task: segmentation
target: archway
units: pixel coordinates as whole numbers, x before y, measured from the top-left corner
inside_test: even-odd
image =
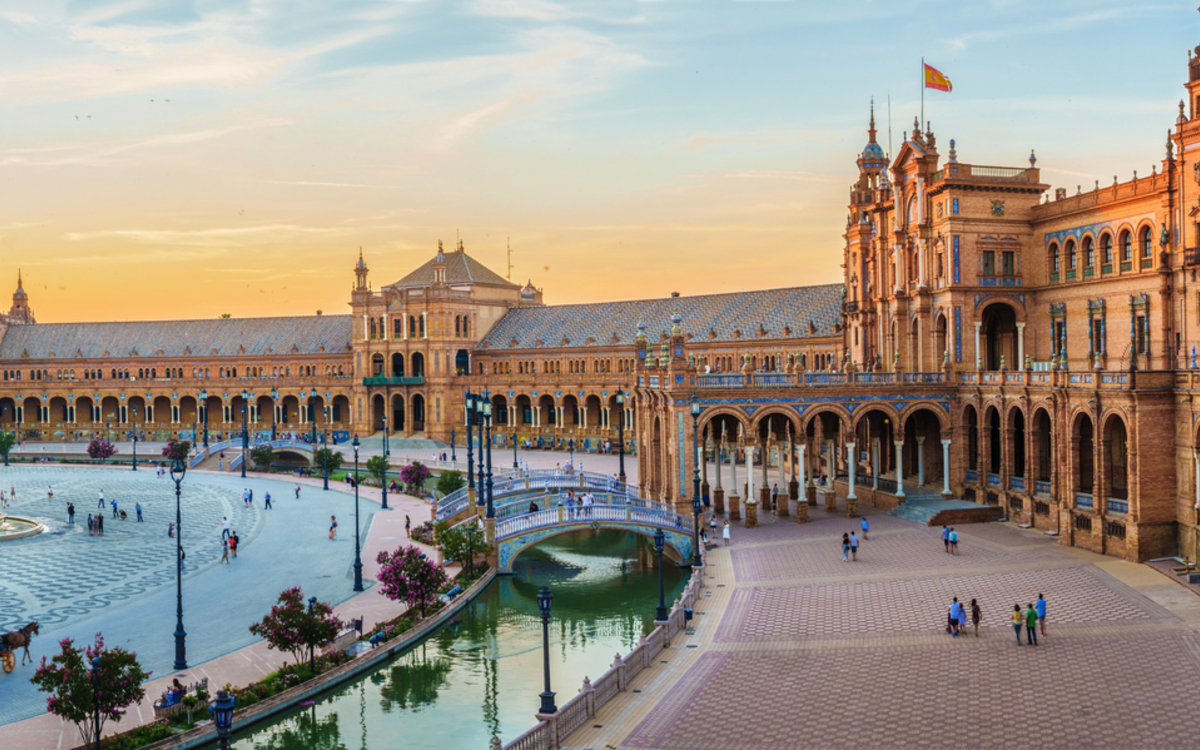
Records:
[[[404,355],[403,353],[398,352],[392,354],[391,361],[392,377],[400,378],[404,377],[405,370]]]
[[[553,396],[546,394],[542,394],[538,399],[536,424],[543,428],[556,425],[557,417],[556,410]]]
[[[455,356],[455,374],[460,376],[471,374],[470,353],[465,349],[458,349]]]
[[[919,408],[907,415],[904,424],[904,472],[906,476],[916,476],[918,486],[946,486],[945,479],[944,451],[941,442],[943,437],[942,428],[942,420],[936,412],[930,408]]]
[[[348,422],[352,421],[352,416],[350,402],[349,398],[343,394],[332,397],[330,405],[331,406],[328,417],[329,423],[339,429],[346,430]]]
[[[972,405],[968,405],[964,411],[964,419],[967,441],[967,469],[972,470],[979,470],[979,430],[977,409]]]
[[[411,377],[424,377],[425,373],[425,362],[424,355],[420,352],[415,352],[410,355],[411,373]]]
[[[1103,441],[1105,476],[1105,483],[1108,498],[1122,500],[1129,500],[1129,480],[1128,437],[1124,421],[1120,416],[1113,414],[1107,419]]]
[[[508,424],[508,401],[505,395],[497,393],[491,396],[492,406],[492,417],[493,427]]]
[[[1051,426],[1051,419],[1046,409],[1039,409],[1034,418],[1034,429],[1031,437],[1034,443],[1033,451],[1036,457],[1035,465],[1035,481],[1047,483],[1051,482],[1051,472],[1053,452]]]
[[[94,423],[95,404],[92,398],[88,396],[82,396],[75,400],[75,414],[77,423]],[[5,414],[5,409],[6,405],[5,400],[0,400],[0,423],[6,423],[11,417],[11,412]]]
[[[379,377],[384,375],[384,355],[377,353],[372,355],[371,362],[371,377]]]
[[[1085,413],[1080,413],[1076,418],[1072,437],[1074,458],[1073,464],[1075,469],[1075,489],[1077,493],[1092,494],[1094,487],[1093,477],[1094,471],[1094,430],[1091,418]]]
[[[165,396],[159,396],[154,398],[153,405],[153,415],[152,423],[155,429],[162,429],[168,425],[172,420],[172,404],[171,399]]]
[[[383,429],[384,419],[387,415],[387,404],[384,396],[380,394],[375,394],[371,399],[371,429],[373,433]]]
[[[1018,369],[1022,366],[1017,361],[1017,342],[1016,315],[1012,307],[1007,304],[996,302],[984,308],[981,318],[981,328],[984,370],[999,370],[1002,365],[1012,369]]]
[[[522,394],[517,396],[515,401],[516,411],[516,426],[527,426],[533,424],[533,411],[531,398],[527,395]]]
[[[413,428],[413,432],[423,432],[425,428],[426,415],[425,404],[425,397],[420,393],[412,395],[411,405]]]
[[[935,322],[935,368],[944,360],[948,357],[947,317],[944,313],[938,315]]]
[[[126,422],[133,425],[144,424],[146,417],[146,407],[145,400],[140,396],[132,396],[127,401],[127,417]]]
[[[1026,472],[1026,435],[1024,414],[1020,408],[1013,407],[1009,412],[1009,421],[1010,439],[1009,448],[1012,456],[1011,477],[1024,477]]]
[[[70,421],[69,416],[68,404],[66,398],[59,396],[55,396],[50,399],[49,406],[49,421],[56,424],[66,423]]]
[[[567,394],[562,398],[561,407],[562,405],[563,427],[577,427],[580,423],[580,411],[577,397],[572,394]]]
[[[186,395],[181,397],[179,401],[180,417],[180,421],[185,424],[191,425],[196,423],[198,419],[197,398],[190,395]]]
[[[393,434],[403,434],[406,427],[406,407],[404,395],[397,394],[392,396],[391,421],[391,430]]]
[[[993,406],[987,408],[985,412],[985,422],[987,430],[987,462],[986,469],[989,474],[999,474],[1001,470],[1002,442],[1001,429],[1001,421],[999,410]]]
[[[865,411],[857,414],[854,437],[857,467],[856,474],[864,482],[868,482],[873,486],[877,485],[876,479],[889,475],[892,481],[898,482],[903,480],[903,455],[897,457],[895,452],[896,432],[898,428],[891,413],[881,408],[870,408]],[[881,488],[886,491],[895,492],[897,488],[884,481]],[[910,450],[906,444],[903,449]]]

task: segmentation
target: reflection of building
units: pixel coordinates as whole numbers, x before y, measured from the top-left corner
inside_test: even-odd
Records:
[[[687,365],[690,343],[676,336],[670,355],[654,361],[654,346],[646,346],[647,366],[638,368],[640,416],[650,443],[639,457],[652,490],[673,498],[690,495],[692,440],[686,400],[694,391],[702,397],[704,439],[738,443],[787,455],[788,440],[807,451],[806,474],[856,475],[858,499],[887,506],[906,494],[936,495],[947,485],[956,496],[1003,507],[1010,518],[1061,534],[1062,542],[1133,559],[1200,552],[1200,436],[1194,392],[1200,382],[1195,351],[1200,342],[1200,295],[1193,293],[1200,256],[1200,53],[1189,61],[1188,101],[1182,103],[1159,164],[1132,180],[1048,195],[1032,153],[1027,167],[993,167],[961,162],[953,140],[944,160],[932,131],[916,124],[891,161],[876,142],[873,116],[850,198],[845,249],[844,343],[851,365],[839,376],[797,374],[729,380],[701,374]],[[906,486],[895,486],[898,466]]]

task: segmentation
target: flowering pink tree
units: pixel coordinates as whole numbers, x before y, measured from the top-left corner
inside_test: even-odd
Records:
[[[403,600],[411,607],[418,607],[424,619],[427,606],[435,600],[438,590],[446,583],[448,579],[443,569],[432,561],[423,557],[420,548],[411,545],[397,549],[394,553],[382,552],[377,556],[377,561],[381,566],[377,579],[382,583],[380,593],[392,600]]]
[[[430,475],[429,469],[424,465],[419,462],[414,462],[403,468],[400,472],[401,481],[405,484],[407,491],[411,494],[415,494],[419,495],[423,490],[424,484]]]
[[[93,438],[89,443],[87,449],[88,456],[94,459],[107,459],[118,453],[114,444],[104,438]]]
[[[50,694],[47,698],[47,711],[76,725],[87,746],[96,742],[107,720],[120,721],[127,707],[141,700],[145,693],[142,683],[152,674],[143,670],[134,653],[118,647],[106,648],[102,634],[97,633],[95,643],[81,650],[68,637],[59,642],[61,651],[49,663],[44,656],[31,681],[39,690]],[[98,670],[93,681],[92,666],[95,657],[100,659]]]
[[[186,461],[191,445],[190,441],[183,441],[172,438],[167,443],[162,450],[162,456],[172,463],[177,459]]]
[[[297,664],[303,659],[305,649],[309,652],[311,664],[313,649],[335,639],[342,624],[328,603],[314,601],[310,611],[299,586],[283,591],[269,613],[261,621],[250,626],[250,632],[265,639],[269,647],[291,654]]]

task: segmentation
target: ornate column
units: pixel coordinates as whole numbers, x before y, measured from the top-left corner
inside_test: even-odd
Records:
[[[918,447],[917,449],[918,469],[918,487],[924,486],[925,480],[923,446],[925,438],[926,437],[918,435],[916,439]]]
[[[716,445],[715,452],[715,461],[716,483],[712,498],[714,514],[725,514],[724,501],[725,497],[721,482],[722,464],[722,456],[725,446],[724,428],[720,440]]]
[[[894,440],[893,442],[896,455],[896,466],[897,496],[902,502],[906,495],[903,484],[903,454],[904,440]]]
[[[805,487],[806,483],[807,453],[807,444],[801,444],[799,447],[800,459],[798,462],[799,473],[798,480],[800,487]],[[807,500],[807,487],[804,497],[797,497],[797,523],[803,523],[808,522],[809,518],[809,504]],[[1200,457],[1198,457],[1198,465],[1200,465]],[[1198,498],[1200,498],[1200,491],[1198,491]],[[1198,507],[1200,507],[1200,500],[1198,500]]]
[[[981,346],[981,322],[977,320],[974,324],[975,334],[975,350],[977,370],[983,370],[983,360]]]
[[[745,524],[748,529],[757,526],[757,517],[758,503],[755,498],[753,464],[756,446],[754,442],[747,442],[745,450],[747,482],[745,504]]]
[[[788,494],[791,499],[799,502],[800,498],[800,491],[804,484],[802,463],[802,459],[797,453],[791,432],[789,432],[788,443],[788,449],[789,463],[791,471],[791,480],[788,486]],[[798,482],[798,464],[801,476]]]
[[[739,501],[737,477],[737,447],[741,444],[741,440],[739,436],[739,441],[732,447],[730,456],[731,474],[731,491],[728,497],[729,503],[729,520],[733,521],[742,519],[739,505]]]
[[[782,517],[790,514],[789,500],[790,494],[789,485],[786,479],[784,465],[784,451],[780,448],[780,444],[776,440],[776,448],[778,456],[778,484],[780,491],[776,499],[776,510],[778,515]],[[790,463],[790,436],[787,443],[787,455]]]
[[[949,498],[951,494],[950,483],[950,451],[951,439],[941,439],[943,450],[943,489],[942,494],[944,498]]]
[[[1016,322],[1017,334],[1017,339],[1018,351],[1017,362],[1014,364],[1013,369],[1023,369],[1025,366],[1025,352],[1024,335],[1026,324],[1025,322]]]
[[[856,442],[849,442],[845,444],[847,453],[848,477],[847,514],[847,518],[854,518],[858,516],[857,509],[858,505],[856,491],[856,475],[857,465]]]
[[[872,460],[873,471],[872,484],[872,490],[878,490],[878,483],[880,471],[880,442],[879,438],[871,438]]]
[[[770,455],[770,437],[764,438],[764,442],[761,454],[762,467],[761,476],[761,482],[759,494],[759,506],[765,511],[771,509],[771,494],[768,475]]]

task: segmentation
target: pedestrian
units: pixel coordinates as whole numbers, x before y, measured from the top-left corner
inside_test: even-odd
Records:
[[[175,534],[174,522],[168,522],[168,537],[173,538]]]
[[[953,555],[957,555],[958,533],[952,526],[949,532],[949,537],[950,553]]]
[[[299,499],[300,495],[301,488],[299,484],[295,484],[295,499]]]
[[[218,472],[223,471],[223,455],[222,453],[222,458],[219,458],[218,463]]]
[[[140,502],[135,502],[136,518],[138,522],[143,522],[142,509]]]
[[[248,507],[253,507],[253,490],[251,489],[249,490],[248,501]]]
[[[88,526],[88,532],[89,536],[94,536],[94,520],[92,515],[88,514],[87,524]]]
[[[249,502],[248,497],[249,499],[249,492],[248,488],[243,488],[243,506],[248,507]]]
[[[731,534],[729,521],[726,519],[723,526],[722,534],[724,546],[728,547],[730,543]]]
[[[104,534],[104,519],[102,514],[97,514],[96,518],[97,530],[97,535],[103,538]]]
[[[222,539],[222,546],[223,550],[221,558],[219,562],[220,563],[230,564],[229,554],[230,550],[230,541],[227,539]]]
[[[851,530],[849,538],[851,557],[851,561],[856,561],[857,550],[859,545],[859,541],[855,532]]]
[[[978,638],[978,630],[981,617],[981,610],[976,599],[972,598],[970,605],[971,620],[973,627],[974,635]]]
[[[47,494],[48,492],[48,500],[52,501],[53,499],[53,490],[52,485],[48,485]]]
[[[269,491],[264,494],[264,503],[265,501],[264,509],[269,509],[272,507],[271,502],[271,497]]]
[[[234,530],[229,540],[229,547],[233,558],[236,559],[238,547],[240,543],[240,539]]]
[[[405,525],[406,535],[407,538],[411,538],[411,520],[410,516],[406,514],[406,521]],[[536,512],[536,505],[534,509]]]
[[[97,507],[102,509],[106,507],[104,496],[104,491],[102,488],[99,492],[98,506]]]
[[[1021,636],[1022,616],[1019,604],[1014,604],[1014,609],[1012,615],[1012,625],[1015,633],[1017,645],[1021,645],[1020,634]]]
[[[959,633],[961,624],[963,620],[963,607],[955,596],[950,607],[950,616],[952,628],[952,636],[956,637]]]
[[[860,520],[860,525],[862,532],[862,536],[863,540],[867,540],[868,538],[869,523],[865,516]]]
[[[181,546],[179,549],[179,569],[183,570],[185,566],[185,562],[186,554]]]
[[[74,524],[74,520],[75,510],[73,503],[68,502],[67,506],[68,520],[68,524]]]
[[[1040,636],[1045,637],[1046,635],[1045,625],[1047,605],[1043,595],[1039,593],[1038,599],[1035,603],[1040,631]]]
[[[946,553],[950,553],[950,544],[949,540],[950,534],[948,527],[945,525],[943,525],[941,533],[944,545],[944,549]]]
[[[219,525],[221,526],[222,530],[222,538],[223,540],[228,538],[230,534],[230,524],[227,517],[223,517],[223,518]]]
[[[841,543],[843,554],[843,561],[848,563],[849,559],[850,542],[848,534],[844,533],[842,538]]]
[[[715,512],[709,518],[710,537],[715,541],[717,534]]]
[[[118,503],[114,498],[111,502],[113,517],[116,518],[119,516],[118,511]]]
[[[1027,641],[1028,645],[1037,645],[1037,612],[1032,604],[1028,604],[1025,614]]]
[[[335,540],[336,536],[337,524],[335,516],[331,515],[331,525],[328,536],[329,540]]]

